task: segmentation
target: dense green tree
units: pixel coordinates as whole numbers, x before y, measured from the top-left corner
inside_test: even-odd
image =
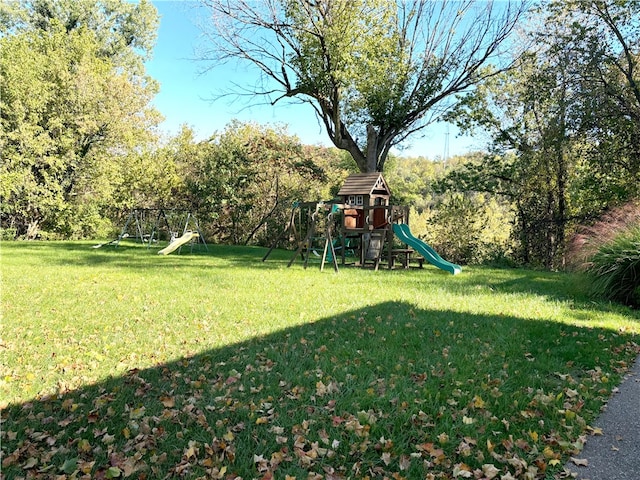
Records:
[[[399,2],[395,0],[267,0],[260,2],[202,0],[212,14],[211,49],[203,58],[217,62],[235,59],[254,65],[261,76],[251,93],[273,104],[286,98],[310,104],[335,146],[349,152],[360,171],[382,171],[391,148],[435,121],[453,104],[456,95],[467,90],[496,72],[485,68],[492,61],[499,70],[507,65],[496,61],[501,48],[525,11],[525,2],[422,0]]]
[[[186,184],[181,196],[183,203],[198,214],[210,237],[216,241],[238,244],[270,244],[284,227],[294,202],[325,200],[330,198],[332,187],[340,184],[348,172],[339,169],[330,171],[324,167],[339,163],[337,150],[302,145],[298,139],[287,134],[286,130],[233,121],[221,132],[204,141],[198,142],[189,137],[189,131],[183,131],[181,139],[172,146],[178,168]]]
[[[184,189],[184,180],[180,173],[171,145],[175,144],[175,139],[171,139],[169,146],[159,147],[153,144],[144,148],[134,149],[119,161],[112,169],[112,176],[109,184],[112,189],[110,207],[112,212],[128,212],[134,208],[170,208],[182,209],[187,207],[181,195]]]
[[[443,165],[424,157],[411,158],[409,157],[398,157],[394,155],[390,155],[387,164],[387,169],[385,173],[385,178],[392,187],[393,202],[397,204],[410,205],[419,210],[425,209],[433,200],[433,186],[434,181],[443,170]]]
[[[103,209],[110,203],[114,189],[112,182],[123,164],[135,158],[128,153],[153,139],[152,128],[159,122],[159,114],[149,105],[157,90],[157,84],[132,67],[132,59],[140,57],[135,51],[104,44],[104,38],[114,43],[118,37],[113,24],[99,24],[81,16],[72,21],[62,14],[75,2],[52,1],[27,3],[19,7],[12,3],[12,17],[3,16],[3,31],[0,40],[0,76],[3,86],[0,102],[0,147],[3,153],[3,162],[0,171],[1,216],[3,228],[11,228],[19,235],[34,236],[41,230],[67,237],[91,234],[103,225]],[[126,11],[130,8],[126,2],[79,2],[88,11],[101,11],[108,6],[113,17],[124,14],[115,10],[117,3]],[[126,44],[128,35],[146,37],[149,33],[129,28],[119,33]],[[135,41],[129,41],[129,48],[140,47]],[[52,10],[46,14],[42,13],[48,5]]]
[[[501,196],[494,196],[485,192],[474,192],[458,193],[455,185],[442,189],[442,184],[450,171],[458,171],[460,165],[478,164],[483,157],[482,153],[472,153],[465,155],[453,156],[445,163],[440,160],[432,160],[424,157],[412,158],[390,156],[385,178],[392,187],[392,203],[411,206],[410,221],[412,232],[435,248],[443,257],[456,263],[467,264],[501,261],[512,251],[509,245],[512,217],[510,203]]]
[[[157,12],[148,0],[133,2],[118,0],[9,0],[0,4],[0,30],[4,35],[35,30],[44,32],[62,28],[67,33],[80,29],[87,29],[95,33],[97,45],[96,54],[101,57],[110,58],[117,65],[133,69],[139,74],[142,70],[142,60],[148,58],[154,45],[159,22]]]
[[[503,262],[511,252],[510,243],[510,222],[512,218],[509,204],[485,193],[461,193],[452,191],[437,196],[430,208],[422,213],[417,213],[419,219],[425,223],[423,232],[418,234],[442,256],[452,262],[464,265]],[[412,232],[413,228],[414,219],[412,219]]]

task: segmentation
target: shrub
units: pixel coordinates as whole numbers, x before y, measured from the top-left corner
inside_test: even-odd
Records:
[[[632,202],[609,213],[591,226],[582,228],[580,232],[573,238],[569,251],[570,262],[579,269],[587,273],[591,281],[591,291],[595,295],[636,307],[640,307],[640,203]]]
[[[465,265],[472,264],[495,263],[507,257],[509,252],[508,244],[511,228],[508,206],[500,204],[482,194],[467,194],[451,193],[443,196],[440,200],[427,214],[428,218],[411,217],[412,232],[417,219],[414,233],[431,245],[441,255],[449,261]]]
[[[17,229],[15,228],[0,228],[0,240],[5,241],[10,241],[15,239],[17,235]]]

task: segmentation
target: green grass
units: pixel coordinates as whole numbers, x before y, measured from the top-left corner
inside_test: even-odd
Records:
[[[469,470],[477,478],[497,478],[510,472],[514,478],[552,478],[592,431],[589,425],[639,351],[640,313],[620,306],[590,301],[582,292],[581,276],[520,270],[468,268],[455,277],[433,268],[377,271],[349,268],[320,272],[316,264],[305,270],[299,262],[286,269],[291,252],[277,251],[263,264],[261,248],[209,246],[209,252],[164,256],[136,245],[92,249],[90,243],[10,243],[2,243],[2,377],[2,471],[6,478],[271,478],[463,478]]]

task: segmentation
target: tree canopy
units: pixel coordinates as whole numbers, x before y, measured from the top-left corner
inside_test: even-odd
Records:
[[[261,2],[202,0],[211,12],[210,33],[211,47],[202,57],[213,65],[233,59],[256,66],[262,76],[248,92],[272,103],[290,99],[310,104],[322,122],[330,139],[336,147],[348,151],[361,171],[382,171],[390,150],[438,119],[453,105],[456,96],[506,67],[499,58],[518,22],[526,11],[526,2],[456,1],[337,0],[333,1],[283,0],[265,0]]]
[[[98,216],[99,198],[108,200],[110,183],[120,163],[126,161],[131,150],[152,139],[152,129],[160,117],[150,104],[158,85],[143,73],[140,48],[155,35],[155,9],[145,1],[136,6],[124,1],[92,1],[42,0],[32,2],[4,4],[2,8],[2,35],[0,39],[0,75],[4,84],[0,102],[0,144],[3,154],[3,162],[0,168],[0,194],[3,200],[1,210],[3,227],[12,227],[21,235],[32,235],[42,229],[67,236],[86,235],[97,226],[92,219]]]
[[[45,32],[60,28],[67,33],[80,29],[86,29],[94,33],[98,47],[96,54],[101,57],[109,58],[119,65],[137,69],[140,74],[141,60],[148,59],[154,46],[159,22],[156,10],[148,0],[137,2],[128,2],[121,0],[9,0],[0,5],[0,32],[4,35],[28,31],[38,31]]]

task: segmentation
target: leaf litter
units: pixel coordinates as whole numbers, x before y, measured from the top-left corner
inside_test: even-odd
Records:
[[[422,324],[413,309],[407,316],[369,317],[365,314],[334,319],[326,329],[312,327],[297,335],[289,333],[267,340],[182,359],[147,370],[130,369],[124,376],[73,391],[61,386],[60,392],[2,409],[2,478],[24,479],[199,478],[231,480],[247,479],[417,479],[541,479],[561,470],[563,458],[582,463],[578,455],[587,436],[602,433],[588,424],[597,408],[611,392],[610,378],[624,372],[624,361],[639,353],[638,344],[612,336],[613,354],[607,361],[582,370],[570,359],[562,371],[540,371],[530,387],[513,387],[512,378],[532,363],[531,345],[522,345],[520,358],[496,352],[485,332],[472,339],[451,325]],[[379,354],[380,345],[386,345],[388,356]]]

